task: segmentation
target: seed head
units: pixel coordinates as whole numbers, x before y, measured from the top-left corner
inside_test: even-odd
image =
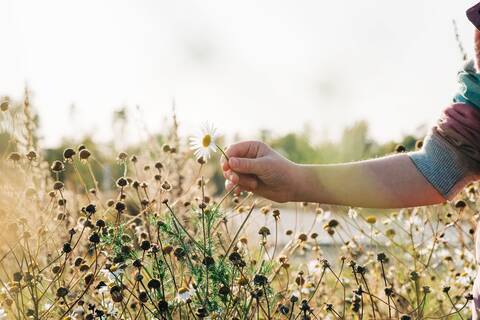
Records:
[[[98,244],[100,241],[100,237],[98,233],[96,232],[95,232],[89,237],[89,241],[95,244]]]
[[[91,155],[91,153],[88,149],[84,148],[86,149],[81,149],[79,152],[79,156],[81,160],[86,160],[84,161],[88,160]]]
[[[263,286],[267,284],[268,283],[268,279],[264,275],[258,274],[256,275],[255,275],[253,280],[255,285],[259,286]]]
[[[38,156],[36,152],[33,150],[30,151],[26,154],[26,158],[30,161],[34,161],[36,160]]]
[[[464,202],[466,201],[461,200],[458,200],[455,204],[455,208],[459,209],[463,209],[468,205]]]
[[[60,161],[57,160],[53,162],[51,166],[51,170],[54,172],[59,172],[64,171],[64,164]]]
[[[68,289],[64,287],[60,287],[59,289],[58,287],[56,294],[58,298],[63,298],[67,295],[69,291]]]
[[[156,290],[157,289],[159,289],[161,284],[159,280],[157,279],[151,279],[147,284],[148,288]]]
[[[123,299],[123,294],[122,289],[118,286],[115,285],[110,289],[110,293],[113,301],[119,303],[117,302],[121,302]]]
[[[171,189],[171,185],[167,182],[169,181],[165,181],[162,185],[162,189],[166,191],[169,191]]]
[[[141,242],[140,248],[145,251],[146,251],[150,249],[151,245],[150,241],[146,240],[145,240]]]
[[[424,141],[422,140],[418,140],[417,139],[416,144],[415,146],[417,150],[419,150],[423,147],[424,143]]]
[[[116,183],[118,187],[123,188],[127,186],[128,184],[128,182],[126,178],[122,177],[118,179]]]
[[[59,191],[57,190],[61,190],[65,187],[64,186],[63,182],[59,181],[56,181],[53,186],[53,189]]]
[[[308,240],[308,236],[305,234],[303,233],[298,236],[299,241],[304,242],[306,242]]]
[[[128,154],[124,152],[120,152],[117,157],[117,160],[120,161],[126,161],[128,158]]]
[[[401,145],[397,145],[395,148],[395,152],[398,153],[402,153],[406,152],[406,150],[405,146]]]
[[[5,112],[9,110],[10,102],[10,101],[9,97],[6,97],[2,98],[2,99],[0,103],[0,110],[3,112]]]
[[[8,159],[14,162],[17,162],[21,160],[21,156],[20,153],[16,152],[11,152],[8,157]]]
[[[73,156],[76,154],[75,150],[71,148],[68,148],[64,150],[63,155],[64,159],[67,160],[72,160]]]
[[[266,237],[271,234],[270,229],[268,227],[264,226],[259,229],[258,234],[264,237]]]
[[[124,202],[119,201],[115,203],[115,208],[119,214],[123,212],[126,208],[126,206]]]

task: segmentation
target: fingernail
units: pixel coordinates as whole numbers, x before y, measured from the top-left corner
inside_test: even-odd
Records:
[[[228,176],[229,178],[227,179],[233,183],[235,183],[237,178],[239,177],[233,172],[230,172]]]

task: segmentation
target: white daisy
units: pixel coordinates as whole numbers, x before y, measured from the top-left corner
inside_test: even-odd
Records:
[[[113,271],[106,269],[102,269],[100,272],[104,274],[104,275],[108,280],[109,283],[113,283],[115,282],[123,275],[124,271],[122,268],[118,268],[117,270]]]
[[[191,299],[191,298],[194,293],[194,289],[193,288],[189,288],[183,287],[178,290],[177,298],[177,301],[185,303],[186,302]]]
[[[201,134],[195,137],[190,137],[190,146],[194,153],[197,159],[202,158],[206,160],[210,158],[211,152],[216,152],[217,147],[216,140],[218,136],[216,132],[216,128],[212,124],[206,123],[201,127]]]

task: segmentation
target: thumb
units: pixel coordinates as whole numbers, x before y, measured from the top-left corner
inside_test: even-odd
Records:
[[[475,51],[475,59],[477,70],[480,70],[480,31],[476,30],[475,31],[475,41],[474,39],[475,45],[474,43]]]
[[[232,170],[239,173],[249,174],[253,174],[257,175],[263,172],[264,168],[263,162],[260,158],[255,159],[249,158],[230,158],[229,161],[229,165]]]

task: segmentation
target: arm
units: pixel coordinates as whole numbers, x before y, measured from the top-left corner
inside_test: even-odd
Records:
[[[224,175],[226,179],[226,188],[231,189],[236,185],[241,190],[251,191],[259,195],[277,202],[293,201],[298,202],[314,202],[327,204],[382,208],[407,207],[445,202],[445,198],[432,186],[418,170],[408,154],[399,154],[387,157],[371,160],[341,164],[327,165],[306,165],[296,164],[288,160],[262,142],[258,141],[243,141],[229,147],[226,152],[229,158],[229,162],[222,159]]]
[[[418,170],[407,154],[401,154],[382,158],[358,162],[334,165],[297,165],[298,175],[298,192],[294,200],[339,205],[347,205],[359,207],[380,208],[392,208],[409,207],[441,203],[446,200],[425,178]]]

